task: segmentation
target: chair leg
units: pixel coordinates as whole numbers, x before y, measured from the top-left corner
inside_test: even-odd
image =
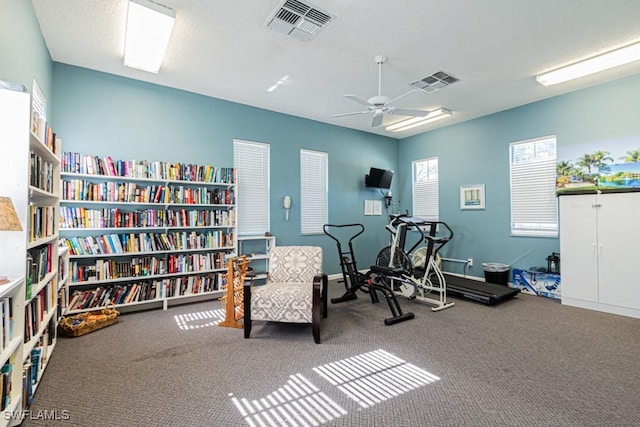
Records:
[[[321,291],[322,307],[322,316],[323,318],[327,318],[327,314],[328,307],[327,303],[328,299],[328,278],[326,274],[322,274],[322,287]]]
[[[321,292],[320,288],[322,279],[318,276],[316,276],[313,283],[312,306],[312,331],[315,343],[320,345],[320,331],[321,311],[324,311],[323,303],[321,300]]]
[[[314,318],[313,320],[312,327],[312,331],[315,343],[319,345],[321,341],[320,334],[320,320]]]
[[[251,318],[251,286],[246,284],[245,283],[244,290],[244,296],[243,300],[244,318],[243,322],[244,326],[244,338],[246,339],[250,337],[251,329],[252,325]]]

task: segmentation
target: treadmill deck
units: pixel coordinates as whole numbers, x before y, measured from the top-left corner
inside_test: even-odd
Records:
[[[521,290],[506,286],[475,280],[447,274],[444,274],[447,285],[447,294],[453,296],[469,299],[488,305],[493,305],[516,296]]]

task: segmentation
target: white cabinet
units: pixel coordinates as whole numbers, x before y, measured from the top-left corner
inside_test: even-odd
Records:
[[[635,317],[640,317],[640,288],[635,267],[638,259],[637,250],[637,243],[640,236],[640,192],[615,193],[579,195],[564,195],[560,197],[560,244],[562,276],[563,283],[562,302],[564,304]]]

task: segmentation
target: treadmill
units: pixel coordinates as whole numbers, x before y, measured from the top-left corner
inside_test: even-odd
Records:
[[[512,298],[518,294],[520,290],[506,286],[465,278],[444,273],[447,289],[446,290],[448,295],[468,299],[482,303],[486,305],[492,305],[497,304]]]
[[[500,303],[517,295],[521,290],[502,285],[475,280],[449,274],[443,272],[446,282],[446,295],[465,298],[482,303],[486,305],[492,305]],[[421,230],[422,233],[432,237],[436,236],[437,227],[439,223],[426,221],[419,218],[415,218],[401,214],[394,217],[396,220],[407,224],[400,237],[399,247],[404,250],[405,242],[406,232],[409,227],[415,227]],[[429,240],[427,254],[431,254],[434,249],[434,244],[432,240]],[[414,246],[407,253],[411,253],[422,240],[421,238]]]

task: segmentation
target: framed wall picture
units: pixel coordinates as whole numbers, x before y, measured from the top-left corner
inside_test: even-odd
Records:
[[[479,184],[477,185],[469,185],[460,187],[460,209],[464,210],[481,209],[485,209],[485,184]]]

